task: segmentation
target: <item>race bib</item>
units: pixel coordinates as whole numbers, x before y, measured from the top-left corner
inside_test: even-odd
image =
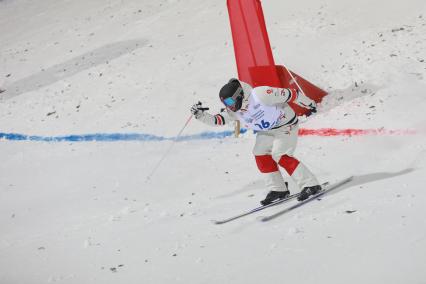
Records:
[[[252,129],[256,131],[264,131],[269,130],[276,126],[281,119],[285,117],[283,109],[275,106],[268,106],[264,105],[257,99],[256,95],[253,91],[250,96],[248,105],[247,110],[241,110],[236,113],[237,116],[241,122],[246,127]]]

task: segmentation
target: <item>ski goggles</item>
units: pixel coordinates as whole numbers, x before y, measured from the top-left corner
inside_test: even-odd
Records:
[[[230,107],[234,106],[236,103],[238,98],[243,96],[244,93],[242,87],[238,87],[238,89],[237,89],[232,97],[229,97],[223,100],[223,103],[226,105],[224,106]]]

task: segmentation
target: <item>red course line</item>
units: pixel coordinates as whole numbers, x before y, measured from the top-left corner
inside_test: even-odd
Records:
[[[365,135],[386,136],[392,135],[396,136],[401,135],[401,136],[408,135],[416,135],[418,131],[405,129],[401,130],[387,130],[383,128],[375,129],[353,129],[351,128],[347,129],[325,128],[319,129],[299,129],[299,136],[321,136],[325,137],[338,136],[367,136]]]

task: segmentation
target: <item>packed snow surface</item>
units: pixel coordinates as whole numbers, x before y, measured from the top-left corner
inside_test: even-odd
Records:
[[[268,222],[259,220],[295,204],[281,205],[223,225],[214,225],[210,220],[226,218],[257,206],[267,193],[251,152],[255,137],[250,131],[239,137],[173,140],[188,120],[190,106],[200,100],[214,112],[221,108],[216,92],[228,79],[237,75],[225,0],[90,0],[0,0],[0,205],[0,284],[85,283],[347,283],[426,283],[426,2],[422,0],[378,0],[262,1],[276,63],[285,65],[329,92],[316,114],[302,121],[303,129],[350,129],[373,130],[350,136],[313,135],[300,137],[296,156],[306,163],[322,182],[334,182],[353,174],[354,180],[326,196]],[[166,139],[82,142],[35,139],[16,141],[13,137],[58,137],[97,134],[139,134]],[[208,131],[232,131],[232,127],[209,128],[193,119],[182,132],[189,137]],[[298,191],[295,185],[290,183],[292,193]]]

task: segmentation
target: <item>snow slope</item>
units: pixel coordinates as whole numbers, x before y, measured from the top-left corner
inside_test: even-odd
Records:
[[[341,136],[301,136],[296,154],[317,174],[321,181],[335,181],[352,174],[355,180],[327,197],[266,223],[259,222],[260,218],[279,211],[285,207],[276,208],[221,226],[213,225],[209,220],[224,218],[256,206],[266,193],[251,153],[255,135],[248,133],[239,138],[179,141],[150,180],[146,178],[170,146],[172,141],[96,142],[43,142],[0,139],[0,283],[283,283],[426,283],[426,194],[424,187],[426,180],[426,82],[426,2],[419,0],[365,1],[265,1],[263,5],[276,60],[329,91],[317,114],[301,124],[305,129],[385,129],[377,135]],[[103,133],[140,133],[173,138],[188,120],[190,105],[200,99],[214,110],[221,108],[216,92],[236,71],[225,1],[165,0],[54,1],[2,0],[0,4],[0,90],[0,132],[48,137]],[[193,120],[183,134],[190,135],[213,130]]]

